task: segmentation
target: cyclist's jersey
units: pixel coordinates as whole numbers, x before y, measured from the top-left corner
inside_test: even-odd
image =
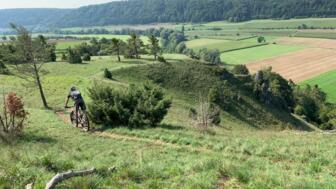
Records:
[[[73,99],[75,102],[79,102],[83,101],[82,95],[81,95],[80,91],[76,90],[74,91],[70,91],[70,92],[68,96],[68,97]]]

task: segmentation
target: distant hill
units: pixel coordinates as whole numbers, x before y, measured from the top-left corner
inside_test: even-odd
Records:
[[[25,25],[37,25],[61,27],[93,26],[100,25],[125,24],[144,24],[160,22],[203,22],[225,20],[236,22],[245,21],[253,19],[282,19],[312,17],[336,17],[336,0],[285,0],[281,1],[277,0],[129,0],[127,1],[120,1],[103,4],[88,6],[70,10],[54,9],[22,9],[0,10],[0,27],[7,25],[10,21]]]
[[[5,28],[9,26],[9,23],[14,23],[19,25],[23,25],[29,27],[46,26],[50,23],[53,23],[58,22],[59,18],[64,16],[65,15],[70,12],[70,9],[3,9],[5,10],[0,10],[0,28]]]

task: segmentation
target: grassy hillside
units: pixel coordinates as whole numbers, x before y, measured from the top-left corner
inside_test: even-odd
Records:
[[[304,85],[307,84],[314,85],[318,85],[323,91],[327,93],[328,97],[328,101],[335,103],[336,101],[336,88],[335,84],[336,80],[336,71],[332,71],[327,73],[326,73],[319,76],[305,81],[300,84]]]
[[[294,131],[278,131],[276,126],[282,123],[280,117],[281,112],[266,111],[262,105],[256,103],[249,95],[242,92],[244,103],[237,105],[237,113],[244,113],[245,120],[237,114],[223,112],[223,121],[221,126],[212,128],[212,134],[201,133],[193,126],[192,121],[188,118],[189,108],[195,105],[197,91],[219,81],[214,72],[217,68],[180,61],[187,58],[180,55],[164,55],[170,64],[158,64],[149,59],[137,60],[125,60],[121,63],[116,63],[116,57],[94,57],[92,62],[77,65],[60,62],[46,64],[44,68],[48,74],[43,76],[47,99],[53,108],[61,109],[70,86],[75,85],[80,88],[85,99],[89,101],[86,89],[95,82],[108,84],[113,87],[127,87],[129,83],[137,83],[156,78],[164,78],[159,82],[173,100],[173,105],[163,123],[156,128],[133,129],[119,128],[111,128],[102,132],[83,133],[67,124],[66,117],[59,117],[52,111],[42,110],[38,94],[31,84],[17,77],[0,75],[0,85],[6,91],[15,91],[22,96],[30,114],[28,125],[23,136],[9,144],[0,142],[0,188],[22,188],[25,184],[34,182],[37,189],[44,188],[44,184],[55,174],[62,171],[94,167],[101,168],[116,166],[116,171],[109,175],[101,174],[95,176],[72,179],[58,186],[57,189],[90,188],[94,189],[103,188],[200,188],[204,189],[229,188],[336,188],[336,180],[332,172],[336,164],[333,135]],[[104,80],[101,74],[104,68],[112,69],[115,80]],[[252,126],[264,122],[263,127],[272,129],[261,130]]]
[[[226,109],[223,120],[238,120],[249,127],[269,129],[280,129],[288,126],[287,123],[291,123],[295,127],[300,127],[301,125],[289,116],[289,114],[263,105],[253,98],[255,97],[245,90],[244,82],[232,76],[224,69],[217,67],[198,65],[192,62],[184,62],[183,64],[179,63],[173,63],[166,65],[162,64],[148,65],[140,67],[133,67],[120,69],[115,72],[116,78],[120,80],[125,80],[129,82],[136,83],[142,82],[148,80],[153,82],[163,87],[176,99],[184,99],[185,103],[181,102],[186,107],[194,107],[200,95],[207,97],[209,89],[218,84],[222,85],[224,81],[229,83],[227,90],[233,94],[229,98],[234,99],[235,94],[239,94],[242,98],[240,101],[232,100],[230,105],[223,108]],[[227,74],[225,81],[220,78]]]
[[[305,48],[300,46],[281,45],[269,44],[271,45],[262,46],[258,47],[250,48],[234,51],[223,53],[221,55],[221,60],[226,63],[235,65],[240,64],[245,64],[250,62],[255,61],[261,60],[274,57],[279,56],[293,52],[294,52]]]

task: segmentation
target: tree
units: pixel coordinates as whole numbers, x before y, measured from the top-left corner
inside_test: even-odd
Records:
[[[159,40],[153,35],[152,34],[149,38],[149,45],[148,45],[150,52],[154,57],[154,60],[158,59],[157,58],[157,56],[161,49],[159,45]]]
[[[245,66],[247,65],[238,65],[234,66],[234,67],[232,71],[232,73],[239,75],[249,75],[249,71],[247,67]]]
[[[260,43],[265,43],[266,41],[265,37],[261,36],[259,36],[257,40],[259,44]]]
[[[124,45],[124,42],[123,41],[119,39],[113,38],[112,41],[112,50],[115,54],[116,53],[118,60],[119,63],[121,61],[120,54]]]
[[[90,54],[85,53],[83,56],[82,60],[87,61],[91,61],[91,57]]]
[[[176,47],[175,52],[177,53],[181,53],[185,54],[187,51],[187,47],[185,43],[183,42],[179,43]]]
[[[139,55],[142,51],[144,49],[142,49],[144,45],[142,40],[141,40],[139,36],[134,33],[132,33],[127,41],[127,48],[126,57],[139,59],[140,57],[140,55]]]
[[[44,37],[40,36],[34,39],[31,36],[27,30],[23,27],[18,27],[11,23],[12,28],[17,32],[16,40],[11,42],[15,49],[15,54],[19,59],[22,66],[19,66],[18,69],[24,78],[32,78],[36,84],[39,90],[41,99],[43,104],[45,108],[49,108],[44,92],[41,80],[41,69],[45,62],[50,61],[50,46],[46,42]]]
[[[209,50],[206,48],[202,48],[201,50],[200,48],[198,55],[199,59],[203,60],[204,61],[208,62],[212,64],[219,64],[221,63],[220,54],[219,50]]]

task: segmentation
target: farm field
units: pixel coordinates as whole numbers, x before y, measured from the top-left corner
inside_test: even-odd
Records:
[[[254,20],[245,22],[237,23],[231,23],[223,21],[213,22],[209,22],[211,23],[204,24],[204,26],[221,27],[224,29],[262,29],[260,28],[269,29],[273,29],[282,28],[286,29],[288,28],[297,29],[299,25],[305,24],[308,26],[318,27],[322,28],[327,27],[336,27],[336,18],[307,18],[305,19],[299,19],[277,20]]]
[[[295,82],[300,82],[317,76],[331,70],[336,69],[336,54],[334,50],[317,48],[309,48],[296,52],[292,53],[282,56],[254,62],[247,64],[247,66],[252,73],[254,73],[263,68],[272,67],[273,71],[277,72],[287,79],[291,79]]]
[[[221,55],[221,60],[227,64],[236,65],[241,64],[245,64],[254,61],[262,60],[265,59],[284,55],[289,53],[298,51],[304,49],[304,47],[302,46],[285,45],[269,44],[271,45],[267,45],[258,47],[250,48],[234,51],[223,53]]]
[[[307,18],[305,19],[274,20],[254,20],[245,22],[235,23],[231,23],[226,21],[222,21],[212,22],[201,24],[185,24],[186,34],[191,37],[196,36],[206,37],[211,36],[219,36],[225,39],[236,39],[240,36],[246,37],[259,35],[268,36],[276,36],[280,37],[291,36],[313,38],[319,38],[336,39],[336,33],[334,29],[330,30],[325,30],[322,28],[336,28],[336,18]],[[304,23],[308,28],[313,27],[322,29],[298,29],[298,27],[303,25]],[[181,28],[182,24],[176,27]]]
[[[286,38],[281,38],[277,40],[277,43],[281,44],[290,45],[300,45],[308,47],[322,48],[327,49],[336,49],[336,40],[323,39],[307,38],[290,38],[284,37]]]
[[[257,42],[257,38],[253,38],[236,41],[234,40],[226,40],[212,39],[208,39],[202,38],[204,39],[197,39],[189,41],[186,42],[187,47],[197,51],[203,48],[213,49],[217,49],[221,52],[223,52],[235,50],[244,48],[248,48],[258,46],[265,45],[265,43],[259,43]]]
[[[318,85],[323,91],[327,93],[327,97],[329,102],[335,103],[336,101],[336,70],[335,70],[328,72],[313,78],[307,80],[300,83],[301,85],[305,85],[308,84],[313,86],[314,85]]]
[[[75,47],[73,46],[79,45],[84,42],[87,42],[83,40],[58,40],[56,41],[51,41],[51,43],[55,43],[54,42],[56,43],[56,50],[65,50],[70,47]]]
[[[321,38],[332,39],[336,39],[336,31],[335,29],[329,30],[322,30],[317,29],[313,30],[301,30],[297,31],[297,33],[293,36],[297,37],[314,38]]]

